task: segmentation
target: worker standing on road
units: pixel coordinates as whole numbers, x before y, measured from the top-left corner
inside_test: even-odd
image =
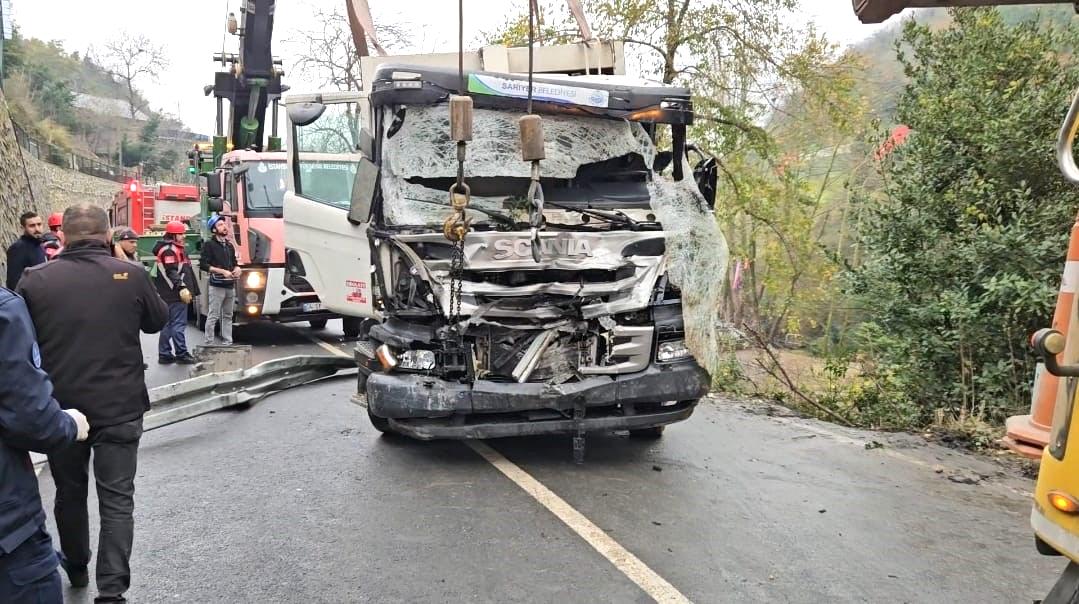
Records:
[[[154,333],[164,326],[169,312],[144,271],[111,257],[108,236],[108,218],[104,210],[90,205],[77,205],[65,211],[64,222],[67,247],[57,260],[30,269],[23,278],[17,292],[24,297],[38,335],[43,369],[49,374],[55,387],[55,397],[63,406],[84,412],[91,426],[88,440],[49,454],[49,464],[56,487],[55,512],[62,553],[61,563],[73,587],[86,586],[91,555],[87,503],[88,473],[92,450],[100,513],[96,576],[99,602],[121,602],[130,584],[130,556],[133,540],[134,483],[138,447],[143,429],[143,414],[149,409],[139,332]]]
[[[43,225],[41,217],[33,211],[24,213],[20,217],[20,223],[24,232],[7,250],[7,267],[6,286],[10,289],[15,289],[25,269],[46,262],[47,258],[41,246],[43,231]]]
[[[169,319],[159,338],[158,359],[159,364],[170,364],[174,362],[185,364],[193,364],[197,361],[188,351],[185,332],[187,323],[188,307],[194,296],[198,294],[196,281],[185,248],[186,225],[178,221],[170,221],[166,226],[164,238],[156,243],[153,250],[157,262],[151,272],[159,295],[168,305]]]
[[[63,600],[60,577],[56,569],[59,562],[45,524],[45,516],[29,451],[48,453],[87,438],[89,428],[85,416],[75,409],[63,410],[52,397],[52,386],[46,373],[42,369],[32,321],[23,300],[6,289],[0,288],[0,478],[0,575],[0,603],[40,603],[61,604]]]
[[[222,338],[226,346],[233,344],[232,325],[235,301],[235,280],[241,276],[241,270],[238,265],[235,246],[228,240],[228,223],[220,216],[215,214],[207,220],[207,227],[213,235],[212,239],[206,242],[201,250],[200,261],[200,269],[205,272],[209,272],[208,310],[205,326],[205,345],[213,345],[215,341],[215,328],[220,320]]]
[[[131,228],[124,228],[118,232],[117,242],[113,248],[113,253],[114,257],[141,265],[138,257],[137,248],[138,235]]]

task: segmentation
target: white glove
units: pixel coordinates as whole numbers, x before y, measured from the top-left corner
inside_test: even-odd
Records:
[[[75,420],[77,427],[77,441],[84,441],[88,438],[89,426],[88,422],[84,414],[75,409],[64,409],[63,411]]]

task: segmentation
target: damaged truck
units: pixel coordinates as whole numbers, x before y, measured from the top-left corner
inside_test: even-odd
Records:
[[[585,431],[626,431],[639,436],[659,436],[666,425],[689,418],[711,382],[694,353],[708,348],[718,290],[726,270],[727,249],[713,217],[716,185],[716,160],[704,158],[691,168],[686,133],[693,118],[690,90],[625,78],[620,43],[607,43],[584,59],[575,45],[536,48],[534,81],[521,74],[519,49],[492,47],[468,55],[460,73],[456,54],[385,58],[370,58],[363,91],[288,96],[290,182],[284,205],[287,239],[298,255],[296,269],[312,284],[329,311],[366,319],[355,353],[360,372],[358,397],[376,428],[421,439],[486,438],[557,433],[575,435],[574,448],[583,451]],[[542,121],[541,160],[523,162],[518,123],[529,110]],[[468,135],[451,137],[452,105],[468,96]]]

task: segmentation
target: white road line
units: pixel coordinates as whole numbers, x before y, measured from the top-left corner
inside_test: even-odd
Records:
[[[481,441],[466,441],[466,444],[565,524],[657,602],[666,603],[690,603],[689,599],[596,525],[524,470]]]
[[[319,346],[333,354],[346,358],[351,358],[351,355],[320,339],[309,333],[301,332],[308,339]]]
[[[689,599],[596,525],[524,470],[481,441],[465,441],[466,445],[482,457],[570,528],[657,602],[691,604]],[[350,355],[309,334],[304,334],[312,341],[334,354],[345,357]]]

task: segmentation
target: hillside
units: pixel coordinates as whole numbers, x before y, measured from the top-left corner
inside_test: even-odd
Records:
[[[859,86],[862,93],[872,107],[874,115],[886,126],[893,124],[897,99],[906,81],[902,68],[896,56],[896,42],[902,33],[902,22],[897,22],[853,47],[849,50],[863,61],[864,71]],[[1043,23],[1061,26],[1079,23],[1074,9],[1066,6],[1053,6],[1039,7],[1021,6],[1017,7],[1006,7],[998,9],[1007,23],[1011,24],[1033,19]],[[934,28],[945,27],[950,24],[950,18],[946,9],[924,9],[916,12],[913,18]]]
[[[115,164],[121,161],[125,167],[141,166],[148,176],[164,179],[175,179],[183,174],[181,158],[196,138],[179,120],[154,110],[136,87],[133,94],[94,58],[67,51],[61,43],[21,37],[16,29],[13,39],[4,44],[2,83],[13,121],[28,135],[56,153],[73,153]]]

